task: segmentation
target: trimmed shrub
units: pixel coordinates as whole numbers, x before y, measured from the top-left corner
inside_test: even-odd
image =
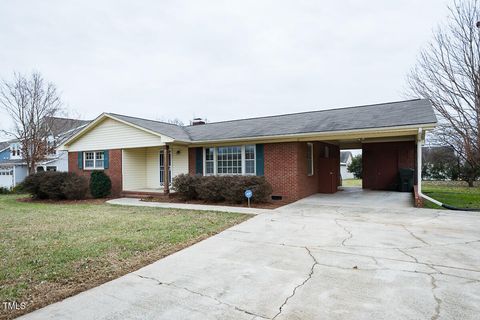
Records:
[[[224,195],[222,190],[226,188],[225,181],[225,177],[221,176],[204,176],[199,178],[199,182],[196,186],[196,190],[199,199],[209,201],[216,202],[225,201]]]
[[[67,173],[64,182],[62,183],[61,190],[63,197],[69,200],[77,200],[84,199],[88,191],[89,186],[88,181],[85,177],[78,175],[74,173]]]
[[[246,199],[244,195],[246,189],[251,189],[253,194],[252,201],[259,202],[267,202],[270,198],[272,191],[272,187],[266,180],[263,176],[226,176],[225,186],[227,186],[223,190],[223,195],[226,201],[236,203],[243,203]]]
[[[65,172],[45,172],[45,174],[41,175],[41,178],[39,186],[39,192],[44,195],[49,199],[57,200],[64,199],[64,197],[61,189],[62,185],[65,180],[67,173]]]
[[[44,192],[40,190],[40,186],[43,182],[45,178],[45,176],[51,173],[52,172],[38,172],[38,173],[27,176],[22,183],[22,187],[24,191],[30,194],[33,198],[38,199],[47,199],[48,195],[44,193]]]
[[[4,187],[0,187],[0,194],[8,194],[12,193],[11,189]]]
[[[200,176],[191,176],[187,174],[181,174],[173,178],[172,185],[173,189],[174,188],[180,199],[185,200],[192,200],[197,199],[198,195],[196,189]]]
[[[21,185],[21,190],[30,194],[34,199],[51,199],[55,200],[68,199],[84,199],[88,189],[88,184],[86,178],[77,175],[73,173],[48,171],[46,172],[38,172],[27,177]]]
[[[90,182],[90,191],[91,195],[95,198],[103,198],[111,194],[111,181],[108,175],[107,175],[102,171],[94,171],[91,173]]]
[[[245,190],[250,189],[253,193],[252,201],[259,202],[267,202],[270,198],[272,191],[272,187],[263,176],[196,176],[194,177],[184,174],[174,177],[173,184],[174,189],[181,199],[186,200],[190,200],[197,199],[214,202],[224,201],[234,203],[243,203],[246,199],[244,195]]]

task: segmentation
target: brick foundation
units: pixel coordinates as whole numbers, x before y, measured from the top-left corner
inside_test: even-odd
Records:
[[[122,149],[113,149],[109,151],[109,168],[103,171],[110,177],[112,184],[112,190],[111,195],[115,197],[120,197],[122,190]],[[68,152],[68,160],[69,172],[73,172],[79,175],[87,177],[89,180],[92,170],[85,170],[78,168],[78,152]]]

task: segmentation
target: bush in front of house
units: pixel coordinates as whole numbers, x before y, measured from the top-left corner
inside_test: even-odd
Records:
[[[180,174],[173,179],[172,183],[172,187],[174,188],[180,199],[185,200],[193,200],[199,198],[196,190],[197,185],[199,182],[199,176],[191,176],[187,174]]]
[[[11,189],[4,187],[0,187],[0,194],[8,194],[12,193],[11,190]]]
[[[272,191],[272,187],[263,176],[197,176],[193,177],[186,174],[182,174],[173,179],[173,187],[181,199],[186,200],[191,200],[198,199],[213,202],[219,202],[224,201],[234,203],[243,203],[246,199],[244,195],[245,190],[250,189],[253,193],[252,201],[259,202],[267,202],[270,198]]]
[[[91,195],[95,198],[103,198],[109,195],[110,195],[112,186],[111,181],[108,175],[107,175],[102,171],[94,171],[91,173],[90,180],[90,191]]]
[[[88,191],[89,187],[87,178],[78,175],[74,173],[67,173],[64,181],[61,187],[61,191],[65,199],[71,200],[75,200],[84,199]]]
[[[40,172],[31,175],[26,178],[21,185],[21,190],[30,194],[34,199],[50,199],[54,200],[71,199],[73,200],[84,199],[88,190],[88,183],[86,178],[77,175],[73,173],[48,171],[46,172]]]
[[[198,195],[198,199],[203,200],[215,202],[220,202],[226,200],[224,196],[224,191],[227,187],[225,176],[203,176],[198,178],[199,180],[196,186],[196,191]]]

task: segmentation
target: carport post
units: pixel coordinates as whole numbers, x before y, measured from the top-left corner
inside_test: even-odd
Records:
[[[422,128],[418,128],[417,143],[417,186],[418,194],[422,194],[422,187],[421,189],[422,181]]]

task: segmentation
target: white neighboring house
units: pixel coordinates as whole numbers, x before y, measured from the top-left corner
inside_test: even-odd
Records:
[[[353,179],[354,177],[353,173],[349,172],[347,168],[351,163],[353,158],[352,152],[348,151],[341,151],[340,154],[340,168],[341,176],[342,180],[349,179]]]
[[[87,121],[64,118],[54,118],[54,128],[51,128],[51,135],[47,138],[48,149],[49,151],[44,160],[38,163],[35,170],[36,172],[47,171],[68,171],[68,152],[63,150],[59,150],[58,146],[64,141],[88,124],[91,121]],[[17,140],[9,140],[11,141],[0,142],[0,187],[9,188],[13,188],[24,180],[28,174],[28,167],[21,154],[21,143]]]

